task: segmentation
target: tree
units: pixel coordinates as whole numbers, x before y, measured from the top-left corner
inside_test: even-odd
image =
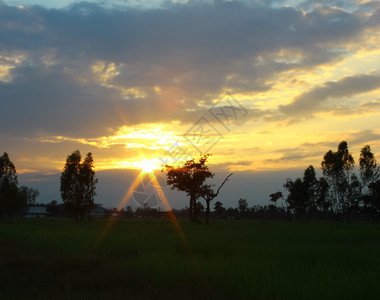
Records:
[[[214,205],[214,211],[217,217],[219,218],[223,216],[225,212],[225,208],[224,208],[222,203],[220,201],[216,201]]]
[[[197,200],[195,208],[197,216],[200,216],[204,211],[204,207],[202,203],[198,201]]]
[[[380,169],[377,163],[376,159],[374,155],[371,151],[371,149],[369,145],[365,145],[361,150],[359,161],[360,169],[360,176],[364,187],[368,187],[368,185],[376,181],[380,176]]]
[[[318,181],[317,190],[316,207],[319,212],[327,213],[331,206],[331,204],[328,198],[329,188],[329,184],[325,178],[321,177]]]
[[[350,189],[349,190],[350,180],[350,173],[354,166],[354,160],[351,154],[348,150],[348,145],[346,141],[342,141],[338,146],[337,153],[330,150],[326,153],[321,164],[324,175],[328,181],[331,188],[334,200],[335,208],[337,211],[342,210],[342,211],[346,208],[348,201]]]
[[[37,189],[29,188],[25,186],[21,186],[19,189],[19,195],[27,205],[35,205],[36,203],[36,199],[39,195],[39,191]]]
[[[95,191],[98,180],[95,175],[92,153],[87,154],[85,159],[81,164],[81,155],[79,150],[77,150],[67,157],[65,166],[61,176],[61,196],[64,202],[69,215],[73,215],[77,221],[90,216],[90,212],[94,205],[94,196],[97,195]]]
[[[80,186],[82,187],[84,202],[86,207],[86,211],[89,217],[90,213],[94,206],[94,197],[96,194],[95,189],[96,191],[96,185],[98,180],[95,176],[94,166],[93,161],[92,153],[88,153],[80,168],[80,172],[79,176],[80,182]]]
[[[306,214],[307,208],[307,202],[308,196],[307,191],[301,178],[298,178],[294,181],[288,178],[284,186],[289,192],[286,201],[288,204],[290,209],[291,209],[299,216],[303,216]]]
[[[355,174],[352,174],[350,181],[349,189],[349,193],[347,207],[347,217],[350,215],[355,217],[356,219],[357,214],[359,211],[359,204],[362,198],[362,184],[359,179]]]
[[[380,180],[375,181],[377,182],[373,182],[369,184],[369,189],[370,193],[368,197],[369,203],[368,203],[372,212],[378,217],[380,213]]]
[[[22,203],[19,201],[18,192],[18,187],[17,173],[16,169],[14,165],[9,158],[8,154],[5,152],[0,158],[0,214],[3,218],[5,216],[12,217],[14,213],[22,211],[23,207]]]
[[[232,173],[227,176],[219,187],[215,193],[212,188],[213,185],[211,185],[203,184],[201,188],[201,196],[206,202],[206,221],[207,225],[209,223],[210,209],[210,203],[213,199],[217,197],[220,191],[220,190],[229,178],[229,177],[233,175],[233,173]]]
[[[303,184],[306,190],[307,196],[307,202],[306,200],[307,209],[310,213],[314,212],[316,209],[316,202],[318,187],[318,181],[316,177],[316,173],[314,168],[311,164],[306,170],[305,168],[303,179]]]
[[[124,214],[126,217],[132,217],[134,213],[134,212],[131,206],[127,206]]]
[[[270,197],[270,201],[274,203],[274,206],[276,206],[277,201],[282,198],[283,198],[283,196],[282,192],[278,191],[278,192],[270,194],[269,197]]]
[[[170,185],[172,190],[184,191],[189,196],[190,200],[190,206],[189,211],[190,217],[190,221],[193,222],[197,221],[197,216],[196,203],[198,198],[201,197],[205,189],[203,185],[207,178],[213,178],[214,174],[211,172],[206,164],[206,162],[210,154],[206,154],[201,156],[197,162],[194,159],[186,161],[183,166],[175,167],[167,165],[164,167],[167,171],[167,179],[166,181],[168,185]]]
[[[248,207],[248,203],[246,199],[240,198],[238,202],[238,206],[239,212],[241,215],[245,214],[245,211],[246,213]]]

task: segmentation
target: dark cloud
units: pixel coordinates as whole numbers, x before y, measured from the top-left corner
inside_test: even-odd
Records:
[[[302,143],[296,146],[298,147],[287,148],[283,148],[275,150],[274,153],[280,154],[280,157],[268,159],[265,160],[264,163],[269,164],[296,163],[296,165],[300,161],[305,161],[307,165],[309,163],[307,161],[314,162],[319,158],[320,158],[322,162],[323,155],[329,150],[327,149],[336,148],[337,143],[333,142],[315,142],[317,143],[310,142]],[[319,168],[319,164],[314,166],[315,168]]]
[[[350,134],[349,141],[348,140],[349,143],[357,146],[361,146],[361,147],[367,144],[371,145],[371,143],[376,142],[380,142],[380,134],[376,132],[373,130],[362,130],[355,133]],[[379,151],[380,149],[376,149]]]
[[[48,9],[37,6],[27,7],[22,9],[0,4],[0,55],[23,55],[22,63],[14,63],[10,82],[0,82],[0,97],[5,113],[0,120],[0,125],[9,127],[10,134],[37,134],[43,132],[51,134],[78,136],[99,136],[105,134],[106,128],[116,128],[123,125],[174,120],[193,123],[206,109],[197,107],[200,100],[209,105],[211,99],[220,95],[226,86],[233,92],[255,93],[270,90],[277,74],[288,70],[308,68],[340,59],[344,53],[335,50],[354,41],[359,43],[362,32],[378,24],[374,17],[348,12],[328,6],[318,6],[307,12],[291,7],[276,7],[276,1],[272,1],[273,6],[265,5],[261,0],[252,5],[241,2],[204,2],[192,1],[187,4],[166,4],[158,9],[108,8],[86,2],[77,3],[64,9]],[[379,78],[373,75],[363,75],[345,79],[340,82],[329,83],[297,98],[292,105],[280,107],[283,112],[290,114],[313,110],[323,99],[348,95],[374,89]],[[92,66],[99,61],[115,68],[115,73],[102,83],[92,71]],[[252,109],[251,117],[256,118],[269,113]],[[291,57],[279,57],[279,52],[285,50]],[[298,60],[292,60],[291,53],[298,53]],[[133,91],[141,93],[144,97],[137,97]],[[126,89],[130,99],[124,99]],[[160,87],[160,93],[153,87]]]
[[[380,88],[380,74],[375,74],[365,75],[361,74],[343,78],[339,81],[333,82],[327,82],[322,86],[318,86],[310,91],[297,96],[291,104],[279,106],[279,110],[288,115],[293,115],[312,114],[312,113],[324,110],[321,104],[327,100],[333,98],[349,97],[354,95],[371,91]]]
[[[359,106],[365,110],[375,110],[379,111],[380,109],[380,100],[376,100],[378,101],[374,101],[365,103],[363,103]]]

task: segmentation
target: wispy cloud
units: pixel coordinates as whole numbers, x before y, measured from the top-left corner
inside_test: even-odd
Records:
[[[302,94],[299,96],[295,97],[292,103],[287,105],[282,105],[279,107],[280,111],[288,115],[306,115],[322,111],[326,108],[321,105],[327,100],[336,98],[349,97],[359,94],[379,89],[380,87],[380,74],[358,74],[360,75],[349,76],[335,82],[327,82],[322,86],[316,87],[310,91]]]

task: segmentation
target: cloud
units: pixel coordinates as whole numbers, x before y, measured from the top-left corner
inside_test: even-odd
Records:
[[[302,94],[294,98],[293,102],[287,105],[282,105],[278,108],[281,112],[291,116],[298,115],[307,115],[324,110],[325,109],[322,105],[326,100],[335,98],[350,97],[359,94],[375,90],[380,88],[380,74],[361,74],[359,75],[349,76],[334,82],[327,82],[322,86],[316,87],[310,91]]]
[[[380,100],[375,100],[370,102],[364,103],[363,102],[360,106],[362,109],[372,111],[372,110],[379,111],[380,107]]]
[[[375,143],[378,145],[380,144],[380,132],[377,130],[361,130],[350,134],[349,137],[347,141],[351,144],[362,147],[367,144],[372,145]],[[380,150],[380,149],[374,149],[378,151]]]
[[[0,96],[5,114],[0,120],[0,126],[6,126],[11,135],[59,135],[77,137],[100,137],[124,125],[178,120],[184,123],[193,123],[207,110],[207,106],[227,89],[235,93],[255,94],[271,90],[278,74],[289,70],[308,69],[341,59],[348,52],[350,43],[359,43],[363,32],[378,25],[372,10],[368,15],[348,12],[331,6],[317,6],[306,12],[299,8],[275,6],[276,0],[265,6],[260,0],[255,5],[237,1],[229,2],[205,2],[191,1],[187,3],[168,3],[158,8],[103,7],[93,3],[81,2],[62,9],[48,9],[38,6],[19,8],[0,4],[0,56],[21,57],[9,67],[8,58],[7,81],[0,81]],[[337,90],[346,87],[348,95],[373,89],[378,78],[373,75],[355,75],[340,82],[329,83],[295,99],[294,103],[280,108],[286,114],[301,113],[314,110],[324,99],[346,94]],[[247,106],[253,112],[248,116],[255,118],[269,114]]]

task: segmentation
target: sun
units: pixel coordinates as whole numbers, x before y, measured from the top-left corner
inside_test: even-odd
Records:
[[[153,173],[154,171],[155,170],[159,168],[156,162],[151,160],[144,160],[139,163],[139,167],[142,171],[144,173]]]

